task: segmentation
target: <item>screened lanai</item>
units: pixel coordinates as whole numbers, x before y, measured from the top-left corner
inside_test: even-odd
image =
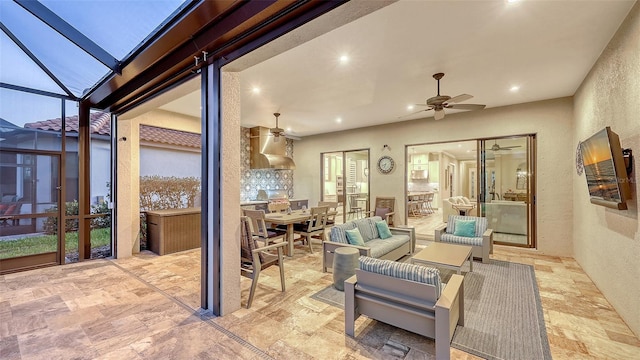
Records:
[[[109,256],[113,256],[112,216],[111,135],[109,113],[97,112],[86,99],[100,83],[111,77],[120,76],[124,67],[142,47],[175,21],[193,2],[182,1],[120,2],[101,1],[87,2],[55,1],[1,1],[0,6],[0,117],[2,182],[0,188],[1,203],[0,208],[0,272],[7,272]],[[80,118],[80,107],[89,111],[87,131],[83,133]]]
[[[201,303],[203,308],[219,315],[239,307],[238,276],[236,270],[223,265],[224,259],[240,256],[221,246],[223,228],[221,214],[223,206],[220,181],[223,171],[220,162],[223,139],[221,127],[221,67],[342,4],[347,1],[183,1],[175,0],[119,1],[9,0],[0,2],[0,171],[0,274],[91,259],[97,257],[129,258],[136,250],[135,230],[122,213],[123,205],[133,201],[117,190],[131,186],[117,175],[118,166],[125,166],[131,159],[120,157],[118,149],[127,139],[118,130],[118,116],[127,112],[192,79],[200,79],[202,96],[201,110],[202,124]],[[10,240],[30,238],[19,246],[19,253],[7,247]],[[105,132],[104,114],[108,114],[110,130]],[[95,228],[104,229],[96,235]]]

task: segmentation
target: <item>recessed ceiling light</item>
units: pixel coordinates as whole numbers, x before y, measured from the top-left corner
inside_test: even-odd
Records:
[[[518,0],[507,0],[508,3],[514,3],[520,1]]]
[[[291,127],[287,127],[286,130],[286,132],[291,132]]]
[[[414,109],[414,105],[408,105],[407,108],[407,110],[413,110]]]
[[[337,117],[336,119],[336,123],[341,123],[342,122],[342,118],[341,117]]]
[[[261,90],[260,89],[259,87],[253,87],[251,91],[253,92],[251,93],[258,94],[259,94]]]
[[[511,87],[510,90],[512,92],[517,92],[520,88],[519,86],[515,85]]]
[[[341,55],[339,59],[340,63],[345,64],[349,62],[349,59],[348,55]]]

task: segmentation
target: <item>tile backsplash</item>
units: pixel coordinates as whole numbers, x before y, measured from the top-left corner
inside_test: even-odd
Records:
[[[257,198],[258,190],[285,190],[289,198],[293,198],[294,194],[293,189],[293,170],[252,169],[250,169],[250,128],[241,128],[241,197],[241,201],[255,200]],[[286,138],[286,155],[293,158],[293,140]]]

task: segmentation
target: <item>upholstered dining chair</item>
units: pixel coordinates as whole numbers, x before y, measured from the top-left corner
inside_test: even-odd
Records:
[[[246,307],[250,309],[261,271],[272,266],[278,266],[280,271],[281,288],[284,293],[285,289],[284,268],[283,254],[286,244],[285,242],[273,244],[267,246],[259,247],[251,231],[250,218],[243,216],[241,219],[241,275],[252,279],[249,296]],[[276,251],[277,255],[269,253],[267,251]]]
[[[389,227],[394,225],[393,221],[395,213],[395,197],[376,197],[374,210],[368,212],[369,216],[379,216],[386,220]]]
[[[248,217],[250,221],[251,225],[251,229],[252,235],[257,237],[260,240],[266,245],[273,243],[277,240],[281,240],[285,243],[287,233],[286,228],[282,229],[278,228],[271,228],[267,227],[265,219],[265,214],[264,210],[256,210],[244,209],[244,215]]]
[[[309,247],[310,253],[313,253],[312,242],[312,237],[319,236],[321,240],[325,240],[325,229],[327,218],[328,207],[324,206],[312,207],[310,211],[311,218],[303,223],[294,224],[293,232],[302,236],[307,242]]]

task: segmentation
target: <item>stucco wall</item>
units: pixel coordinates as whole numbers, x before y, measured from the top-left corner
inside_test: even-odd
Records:
[[[403,202],[405,187],[405,145],[423,143],[474,139],[479,138],[520,134],[536,133],[538,142],[537,169],[538,192],[537,201],[538,233],[538,251],[546,254],[572,256],[572,206],[573,200],[572,181],[574,144],[561,137],[572,132],[573,115],[571,97],[448,115],[444,120],[438,121],[428,118],[308,137],[296,142],[294,160],[297,166],[294,175],[296,197],[308,198],[312,205],[320,199],[320,153],[356,149],[370,149],[371,160],[370,171],[372,200],[377,196],[395,196],[397,200],[397,213],[403,214],[405,210]],[[376,169],[377,159],[383,155],[391,155],[396,162],[396,169],[388,175],[382,175]],[[389,144],[389,149],[382,147]]]
[[[240,268],[237,263],[240,256],[240,184],[241,174],[240,165],[241,161],[240,116],[241,112],[240,91],[240,82],[238,73],[222,72],[222,117],[221,182],[220,194],[223,194],[221,200],[221,240],[222,246],[221,253],[221,315],[226,315],[240,308],[241,303],[240,290]]]
[[[625,20],[577,91],[574,99],[575,127],[573,133],[573,147],[607,125],[619,135],[622,148],[632,148],[636,157],[632,177],[633,199],[627,202],[629,210],[614,210],[591,204],[589,200],[585,176],[572,175],[574,187],[574,241],[574,251],[576,260],[636,334],[640,336],[640,264],[640,226],[638,220],[638,200],[640,173],[637,169],[640,155],[640,3],[636,3]]]
[[[148,147],[140,146],[140,176],[151,176],[155,175],[162,176],[191,177],[201,178],[202,171],[201,166],[201,156],[200,152],[189,151],[185,151],[177,149],[171,149],[156,147]]]

